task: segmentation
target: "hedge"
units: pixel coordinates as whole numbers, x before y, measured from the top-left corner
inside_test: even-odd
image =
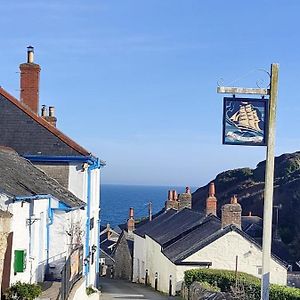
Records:
[[[5,299],[10,300],[10,299],[19,300],[32,300],[38,297],[42,292],[42,290],[40,286],[36,284],[23,283],[19,281],[18,281],[6,290],[4,294],[5,294]]]
[[[204,269],[192,269],[185,272],[185,282],[188,287],[195,281],[203,281],[207,282],[220,288],[222,292],[231,292],[231,287],[235,287],[235,272],[226,270]],[[251,275],[242,272],[238,272],[238,282],[243,285],[246,294],[248,299],[260,299],[260,279]],[[284,286],[271,284],[270,289],[270,300],[300,300],[300,289]]]

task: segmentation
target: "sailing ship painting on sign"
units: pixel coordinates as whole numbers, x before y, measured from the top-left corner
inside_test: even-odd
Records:
[[[223,144],[242,145],[254,145],[259,146],[266,145],[266,124],[267,110],[266,105],[267,101],[264,99],[225,97],[224,100],[223,125]]]

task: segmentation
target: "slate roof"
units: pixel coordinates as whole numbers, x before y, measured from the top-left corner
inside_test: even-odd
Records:
[[[193,253],[199,250],[203,247],[207,245],[207,242],[211,239],[212,235],[221,229],[221,221],[216,217],[211,215],[206,218],[202,224],[195,229],[186,235],[176,241],[164,249],[163,252],[172,262],[180,261],[189,256]]]
[[[177,211],[173,209],[171,209],[166,211],[153,220],[149,222],[147,222],[140,226],[135,229],[134,233],[142,237],[143,237],[150,231],[155,229],[156,228],[161,226],[161,223],[167,220],[174,215]]]
[[[31,111],[19,101],[3,89],[0,86],[0,141],[1,145],[15,149],[21,156],[32,155],[59,156],[89,156],[90,152],[85,149],[60,131],[55,127],[51,125],[45,120]]]
[[[180,238],[170,245],[164,249],[162,251],[166,257],[176,264],[180,264],[183,260],[200,250],[208,245],[226,234],[231,231],[235,231],[249,241],[254,244],[261,249],[261,245],[259,244],[252,238],[234,225],[229,225],[222,229],[221,226],[221,222],[216,216],[210,215],[205,219],[201,225],[196,228],[186,235]],[[278,263],[287,268],[288,264],[280,257],[277,256],[272,249],[272,258],[278,262]]]
[[[49,194],[61,201],[69,207],[76,207],[85,205],[86,204],[61,185],[54,179],[50,177],[45,173],[27,160],[19,156],[14,150],[0,146],[0,192],[3,192],[9,196],[13,197],[20,196],[32,196],[44,194]]]
[[[183,235],[185,235],[190,231],[201,224],[205,218],[204,214],[186,208],[180,211],[169,210],[152,221],[137,229],[135,233],[139,234],[143,230],[144,234],[146,234],[154,240],[164,247],[173,242],[174,239],[178,239]],[[147,226],[146,231],[144,226]]]

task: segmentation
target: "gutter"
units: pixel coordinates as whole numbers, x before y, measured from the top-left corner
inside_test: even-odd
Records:
[[[105,162],[97,158],[92,155],[86,156],[59,156],[39,155],[23,155],[23,157],[31,161],[32,162],[86,162],[92,165],[96,164],[100,167],[104,167],[106,164]]]

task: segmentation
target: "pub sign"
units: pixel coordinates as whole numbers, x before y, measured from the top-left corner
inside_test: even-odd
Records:
[[[223,144],[237,145],[266,146],[266,141],[267,115],[268,117],[267,108],[267,100],[263,99],[247,98],[224,97],[223,116]]]

